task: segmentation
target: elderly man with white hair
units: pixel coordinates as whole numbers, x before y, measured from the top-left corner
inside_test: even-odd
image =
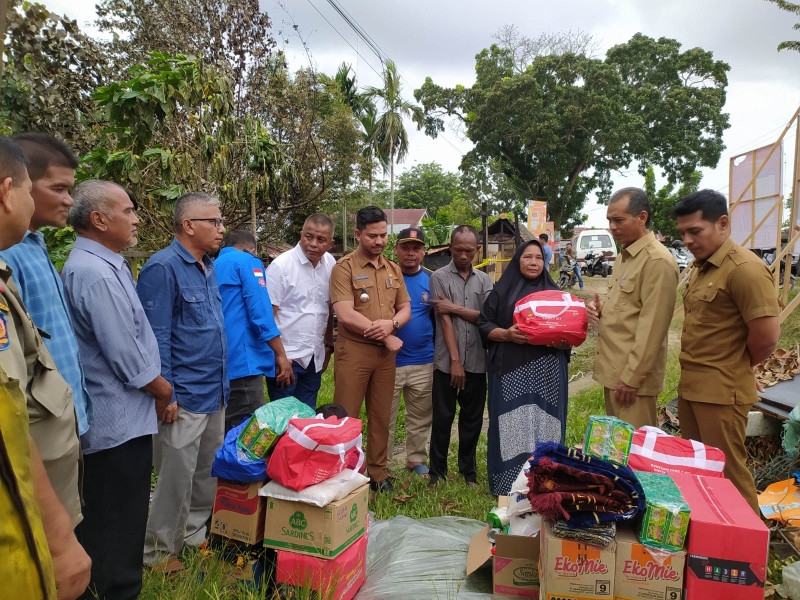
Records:
[[[206,539],[206,523],[212,509],[216,483],[210,473],[215,452],[223,442],[224,410],[229,394],[227,370],[227,345],[221,298],[213,262],[208,253],[219,248],[225,230],[218,198],[202,193],[192,192],[179,197],[174,208],[175,237],[171,245],[150,258],[140,273],[137,291],[158,343],[162,375],[173,387],[171,408],[178,411],[174,422],[166,419],[159,424],[154,446],[155,466],[159,476],[153,497],[145,538],[144,561],[157,570],[170,573],[184,568],[176,556],[185,545],[200,546]]]
[[[75,246],[64,267],[63,276],[66,299],[73,321],[88,394],[92,402],[95,418],[93,425],[81,437],[84,460],[84,518],[77,530],[80,541],[92,559],[92,576],[88,595],[93,598],[136,599],[142,588],[142,555],[148,510],[152,461],[152,434],[157,433],[157,417],[167,421],[175,420],[174,409],[167,411],[172,398],[172,387],[162,375],[158,344],[138,297],[129,265],[119,252],[137,243],[138,223],[134,204],[124,189],[113,182],[90,180],[78,185],[74,190],[70,221],[77,234]]]

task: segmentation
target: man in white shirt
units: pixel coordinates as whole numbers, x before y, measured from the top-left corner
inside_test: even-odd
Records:
[[[269,266],[266,273],[267,286],[273,307],[273,312],[287,356],[292,362],[295,382],[281,387],[275,378],[266,377],[270,401],[292,395],[315,409],[322,374],[327,367],[333,350],[332,315],[330,304],[329,282],[332,269],[336,261],[328,252],[333,243],[334,223],[327,215],[318,213],[308,217],[305,222],[297,246],[276,258]]]

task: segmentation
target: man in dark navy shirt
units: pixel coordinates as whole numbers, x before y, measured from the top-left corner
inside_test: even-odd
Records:
[[[162,375],[172,386],[176,420],[160,422],[154,448],[155,464],[159,477],[152,501],[144,548],[144,563],[171,572],[183,568],[176,556],[185,545],[197,546],[205,541],[207,520],[212,508],[216,484],[210,475],[214,454],[223,442],[224,409],[229,393],[227,370],[227,342],[223,319],[222,304],[213,262],[208,253],[217,249],[222,241],[224,230],[218,199],[202,193],[188,193],[178,199],[174,211],[176,235],[171,245],[149,259],[139,276],[137,291],[158,343]]]
[[[421,475],[426,475],[429,471],[425,463],[427,459],[427,444],[432,417],[432,394],[434,343],[434,332],[429,284],[431,271],[421,266],[426,246],[423,232],[416,228],[406,228],[399,233],[395,248],[398,260],[411,301],[411,321],[396,334],[403,342],[403,346],[396,356],[396,370],[394,392],[389,428],[388,459],[392,458],[396,422],[402,392],[405,407],[406,449],[406,467]]]

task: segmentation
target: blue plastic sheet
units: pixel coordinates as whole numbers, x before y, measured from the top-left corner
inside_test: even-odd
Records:
[[[216,453],[211,472],[212,477],[216,477],[248,483],[263,481],[267,479],[266,472],[266,458],[254,461],[249,459],[242,451],[237,448],[237,437],[248,421],[246,421],[228,432],[222,445]]]

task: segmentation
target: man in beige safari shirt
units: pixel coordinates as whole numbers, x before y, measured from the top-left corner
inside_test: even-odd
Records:
[[[611,234],[623,248],[615,263],[605,304],[601,305],[598,293],[586,307],[591,321],[600,324],[593,379],[604,386],[606,412],[638,427],[657,424],[656,399],[664,384],[668,331],[673,312],[679,275],[677,264],[669,252],[648,229],[650,218],[650,207],[646,193],[638,188],[623,188],[611,197],[607,213]]]

